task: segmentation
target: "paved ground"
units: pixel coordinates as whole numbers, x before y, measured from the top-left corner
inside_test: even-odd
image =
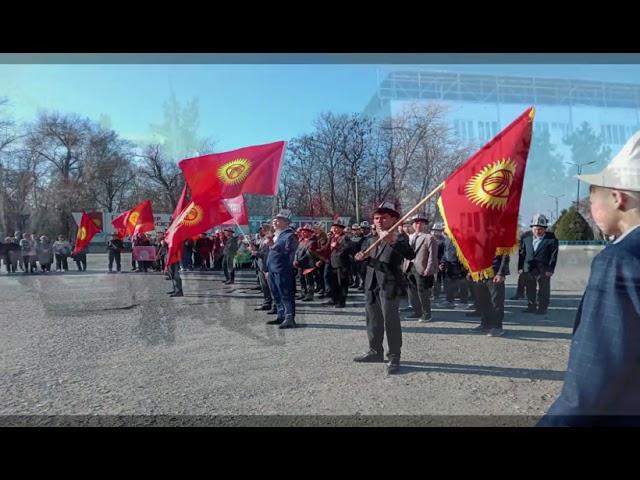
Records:
[[[433,309],[437,322],[425,325],[403,320],[403,362],[401,375],[386,377],[382,364],[353,364],[352,357],[367,350],[362,294],[350,295],[344,311],[320,305],[320,301],[299,305],[297,321],[302,328],[284,331],[264,323],[272,317],[253,309],[262,300],[251,271],[242,273],[234,286],[223,286],[218,275],[185,274],[185,298],[171,299],[165,294],[171,286],[160,273],[106,274],[106,256],[89,254],[89,271],[42,275],[0,275],[0,424],[113,424],[133,422],[148,424],[380,425],[532,425],[559,394],[567,360],[573,320],[594,251],[579,249],[565,253],[552,284],[554,293],[547,317],[520,313],[525,303],[507,300],[504,338],[491,338],[470,332],[477,320],[465,317],[462,310]],[[510,276],[507,298],[512,297],[516,275]]]

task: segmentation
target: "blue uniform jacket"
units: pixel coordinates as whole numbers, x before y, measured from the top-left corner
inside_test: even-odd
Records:
[[[280,233],[275,243],[270,247],[267,259],[267,266],[268,272],[283,274],[284,273],[289,273],[294,274],[293,263],[298,243],[297,237],[292,229],[288,228]]]
[[[577,313],[566,376],[561,394],[540,422],[540,426],[623,425],[638,425],[640,418],[640,228],[631,232],[620,243],[607,246],[592,262],[590,278]]]

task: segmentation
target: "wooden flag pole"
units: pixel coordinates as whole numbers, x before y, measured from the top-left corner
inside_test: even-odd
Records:
[[[234,222],[238,228],[240,232],[243,236],[245,241],[246,242],[250,244],[250,241],[237,221],[235,217],[234,218]]]
[[[445,187],[445,183],[443,182],[439,185],[432,191],[410,210],[391,227],[388,231],[394,231],[397,227],[401,225],[431,198],[439,192]],[[382,241],[382,238],[379,237],[376,241],[367,248],[363,253],[363,255],[367,255],[372,249]]]

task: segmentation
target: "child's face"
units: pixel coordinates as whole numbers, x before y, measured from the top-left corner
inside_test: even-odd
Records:
[[[617,235],[621,234],[618,224],[619,222],[620,212],[616,195],[613,190],[606,188],[591,185],[590,190],[591,214],[598,227],[607,235]]]

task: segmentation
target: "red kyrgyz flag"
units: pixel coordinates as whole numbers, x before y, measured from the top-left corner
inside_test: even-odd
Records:
[[[95,223],[87,213],[83,211],[76,237],[75,247],[72,253],[74,255],[80,252],[86,248],[95,234],[101,232],[101,229],[97,227]]]
[[[238,225],[248,225],[249,222],[244,200],[243,195],[239,195],[238,197],[223,199],[223,202],[227,210],[234,220]]]
[[[150,200],[145,200],[133,208],[123,213],[112,220],[112,224],[121,236],[129,236],[154,230],[155,228],[153,213]]]
[[[216,199],[203,202],[192,200],[172,223],[165,233],[165,240],[168,246],[168,259],[166,263],[167,267],[172,264],[180,260],[182,253],[182,249],[184,240],[194,237],[216,226],[233,219],[233,217],[227,210],[222,199]]]
[[[474,280],[494,277],[492,263],[495,256],[512,253],[518,247],[518,215],[527,159],[531,142],[534,113],[534,108],[530,106],[527,110],[470,158],[445,180],[438,204],[440,212],[445,223],[446,232],[455,245],[459,260],[470,272]]]
[[[183,190],[176,206],[173,213],[170,218],[173,220],[174,219],[182,212],[188,203],[187,198],[187,187],[186,182]]]
[[[285,150],[286,142],[280,141],[273,143],[247,147],[227,152],[206,155],[180,161],[179,165],[182,171],[191,191],[192,198],[199,198],[205,195],[210,198],[233,198],[245,193],[250,193],[262,195],[275,195],[277,191],[280,169]]]
[[[124,212],[118,216],[112,219],[111,223],[119,237],[123,238],[126,234],[126,219],[131,210],[129,210]]]

